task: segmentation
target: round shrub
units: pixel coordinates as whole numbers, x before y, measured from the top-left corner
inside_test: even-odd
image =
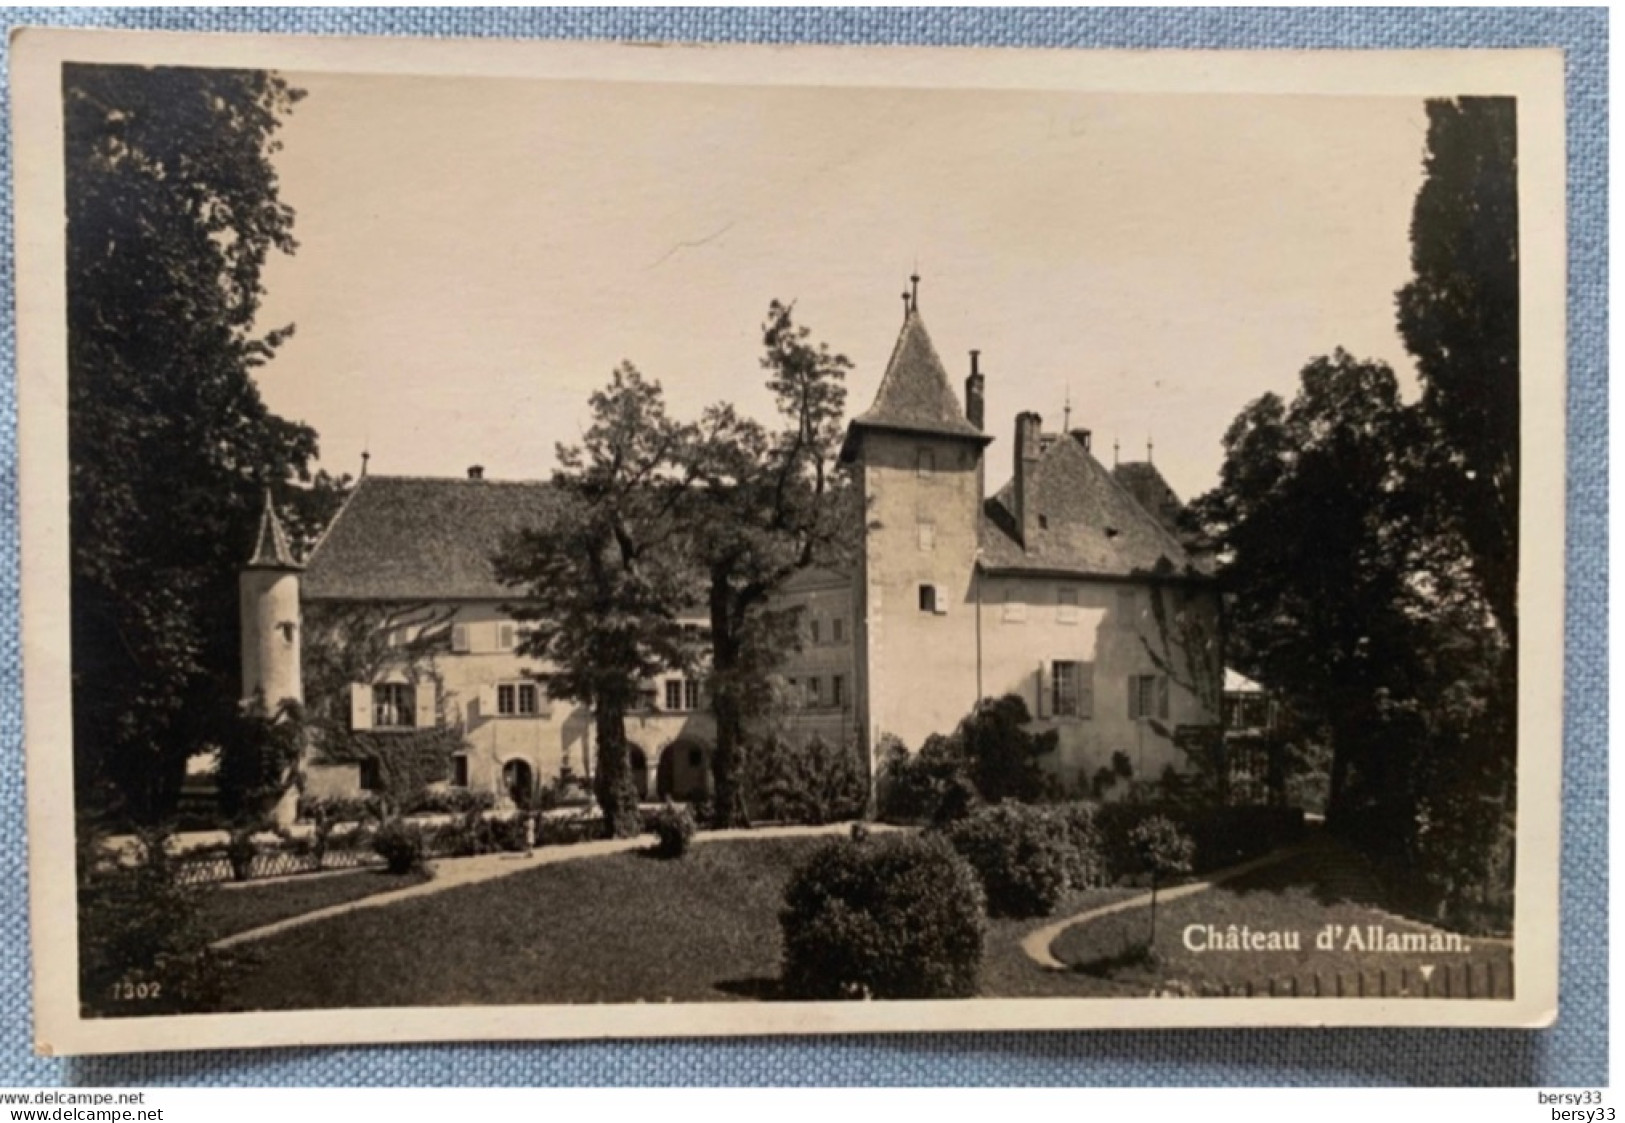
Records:
[[[1058,818],[1045,809],[1007,802],[983,808],[946,828],[947,841],[973,866],[985,891],[990,915],[1021,918],[1049,915],[1068,886],[1071,864],[1067,835]]]
[[[405,874],[422,869],[425,861],[426,847],[423,833],[420,828],[397,819],[384,824],[376,833],[372,841],[373,848],[385,861],[388,871],[393,874]]]
[[[697,828],[694,816],[686,806],[679,806],[668,801],[662,808],[647,819],[647,826],[657,837],[657,844],[654,850],[656,856],[663,859],[680,859],[688,850]]]
[[[973,871],[939,835],[890,834],[861,840],[832,839],[815,850],[791,875],[780,917],[784,941],[783,986],[790,997],[809,1000],[869,998],[898,999],[972,997],[976,992],[983,951],[983,894]]]

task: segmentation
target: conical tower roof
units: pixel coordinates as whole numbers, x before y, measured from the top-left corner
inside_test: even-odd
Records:
[[[855,454],[856,437],[863,428],[938,435],[989,444],[993,439],[968,421],[915,304],[909,304],[901,330],[871,408],[851,421],[842,454],[848,458]]]
[[[276,513],[268,487],[264,494],[264,504],[253,554],[246,567],[250,569],[276,569],[297,570],[303,568],[294,558],[286,533]]]

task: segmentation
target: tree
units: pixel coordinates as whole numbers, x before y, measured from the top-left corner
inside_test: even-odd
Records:
[[[764,367],[783,425],[775,434],[724,405],[712,406],[695,432],[692,530],[698,558],[706,573],[712,648],[711,697],[717,729],[713,765],[715,789],[714,822],[719,827],[748,825],[744,795],[746,726],[772,705],[771,677],[799,642],[799,616],[794,610],[774,607],[773,598],[797,572],[816,566],[838,564],[851,557],[858,523],[853,490],[839,464],[848,358],[810,341],[810,329],[794,324],[792,307],[773,300],[763,329]]]
[[[1158,815],[1144,820],[1130,830],[1129,840],[1136,862],[1149,876],[1151,891],[1149,910],[1149,934],[1147,948],[1152,958],[1156,957],[1156,908],[1159,885],[1169,879],[1190,872],[1194,855],[1194,841],[1168,818]]]
[[[592,707],[596,745],[595,794],[613,835],[630,836],[638,831],[637,794],[630,772],[625,715],[641,705],[645,681],[664,671],[689,669],[696,655],[681,614],[701,600],[701,575],[691,553],[684,502],[692,485],[693,429],[668,417],[661,387],[624,363],[591,399],[593,421],[579,446],[558,446],[554,481],[559,508],[548,526],[526,530],[505,544],[495,561],[500,578],[523,592],[524,602],[511,609],[515,618],[536,622],[518,650],[552,665],[549,693]]]
[[[304,477],[317,446],[314,431],[272,414],[253,380],[292,330],[257,331],[262,269],[271,252],[293,253],[293,211],[278,198],[275,133],[302,94],[265,71],[68,65],[63,72],[67,280],[73,708],[76,790],[81,803],[141,822],[156,822],[174,809],[188,757],[220,742],[236,718],[238,649],[236,576],[250,549],[265,486],[285,498],[289,479]]]
[[[1472,567],[1511,649],[1516,648],[1520,412],[1518,216],[1516,150],[1516,102],[1510,98],[1464,98],[1429,101],[1426,176],[1416,201],[1411,228],[1413,280],[1397,294],[1399,330],[1416,361],[1422,386],[1421,415],[1438,435],[1427,468],[1434,476],[1431,493],[1468,545]]]

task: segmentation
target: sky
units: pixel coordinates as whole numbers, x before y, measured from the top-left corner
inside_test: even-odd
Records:
[[[290,73],[287,77],[307,94],[287,120],[275,160],[300,247],[266,268],[262,327],[294,323],[296,334],[257,378],[270,407],[318,430],[323,468],[355,474],[366,449],[373,474],[460,475],[477,462],[490,478],[543,478],[553,470],[555,443],[576,441],[587,421],[587,397],[624,360],[663,383],[673,412],[686,417],[723,398],[767,421],[772,401],[762,385],[760,327],[771,299],[795,302],[797,320],[850,359],[848,415],[868,409],[900,326],[909,274],[920,273],[919,310],[957,389],[976,347],[987,379],[990,491],[1008,478],[1014,414],[1037,410],[1047,429],[1090,427],[1099,459],[1152,457],[1181,498],[1216,484],[1225,429],[1262,392],[1292,393],[1304,363],[1335,348],[1390,363],[1411,386],[1414,369],[1395,330],[1393,293],[1409,279],[1409,216],[1421,178],[1427,119],[1421,101],[1386,97],[1156,95],[713,86]]]

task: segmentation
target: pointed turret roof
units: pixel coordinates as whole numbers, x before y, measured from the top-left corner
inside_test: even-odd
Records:
[[[272,503],[268,487],[265,492],[263,509],[253,554],[246,567],[250,569],[284,569],[295,570],[303,568],[295,560],[284,529]]]
[[[975,441],[985,446],[993,439],[968,421],[916,307],[911,303],[874,401],[869,410],[851,421],[842,455],[849,459],[855,454],[856,435],[864,428],[939,435]]]

